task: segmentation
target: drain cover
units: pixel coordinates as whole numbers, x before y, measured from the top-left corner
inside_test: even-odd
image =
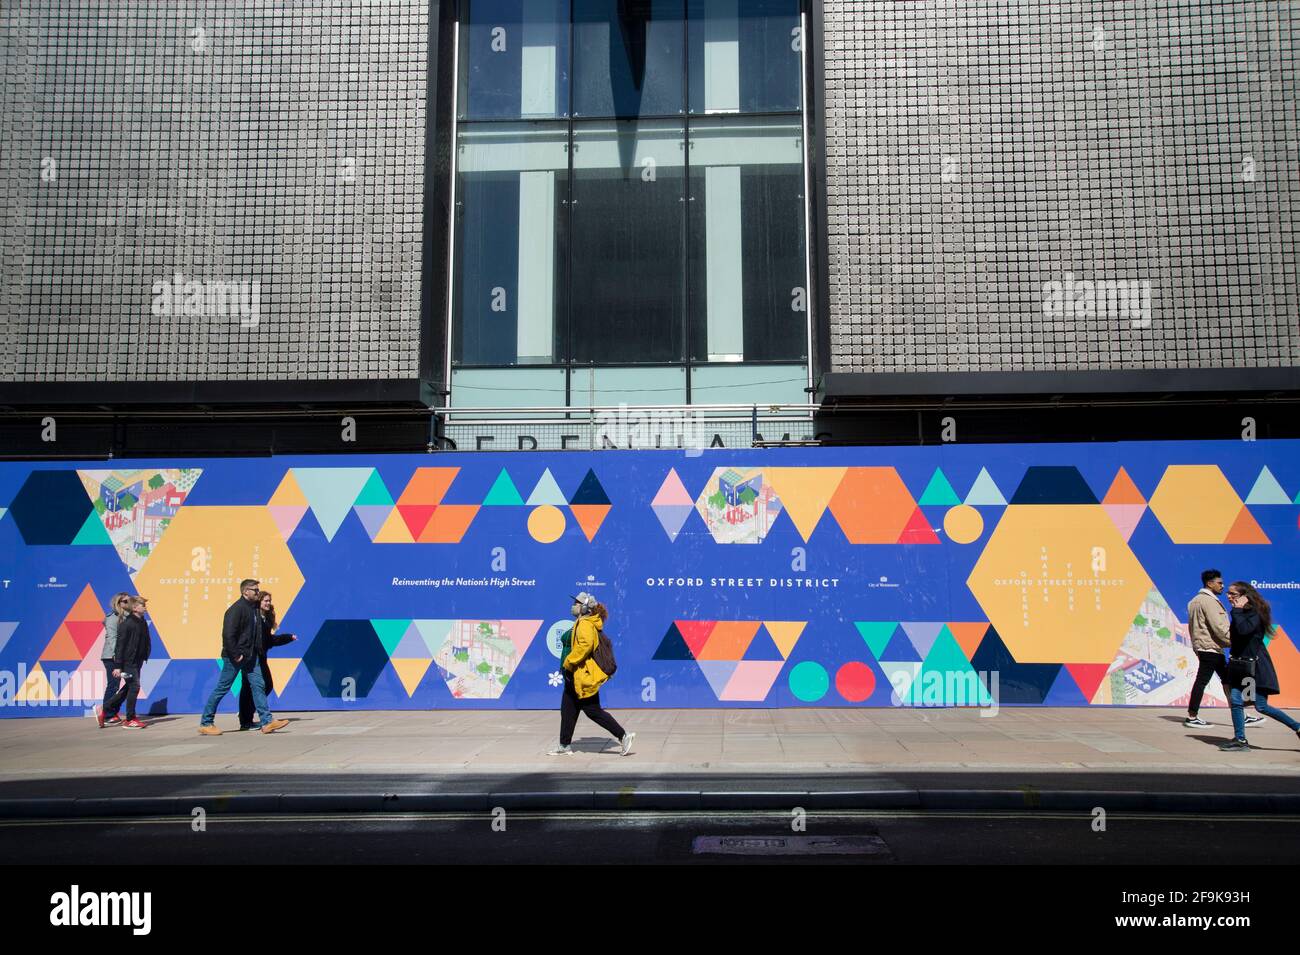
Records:
[[[883,839],[877,835],[857,836],[697,836],[693,841],[693,853],[764,856],[785,855],[889,855],[890,851]]]

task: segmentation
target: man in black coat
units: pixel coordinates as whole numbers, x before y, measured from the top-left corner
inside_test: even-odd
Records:
[[[254,704],[260,719],[262,733],[271,733],[287,725],[288,720],[275,720],[267,704],[265,687],[259,659],[265,652],[266,636],[261,616],[257,609],[260,585],[256,579],[245,579],[240,584],[241,597],[226,611],[223,622],[222,643],[222,669],[217,684],[208,700],[201,717],[199,732],[203,735],[222,735],[213,723],[217,707],[230,690],[237,676],[243,672],[243,679],[251,688]]]

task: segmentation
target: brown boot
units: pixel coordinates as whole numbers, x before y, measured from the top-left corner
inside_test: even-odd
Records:
[[[222,731],[217,728],[213,725],[200,725],[199,732],[201,735],[212,736],[222,735]]]
[[[288,725],[289,721],[286,719],[276,719],[267,725],[262,727],[261,728],[261,732],[265,734],[272,733]]]

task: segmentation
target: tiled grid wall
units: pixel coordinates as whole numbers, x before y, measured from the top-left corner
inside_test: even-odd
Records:
[[[429,0],[274,2],[267,0],[4,1],[0,6],[0,264],[1,380],[193,380],[399,378],[417,375]],[[159,316],[156,284],[178,273],[187,279],[261,283],[257,327],[250,316],[220,316],[215,301],[199,315]]]
[[[1300,3],[1110,0],[825,0],[826,151],[833,370],[845,371],[953,371],[1294,365],[1300,362],[1300,266],[1296,259],[1300,198]],[[1078,281],[1148,280],[1151,288],[1150,326],[1141,313],[1043,314],[1044,293],[1069,273]]]

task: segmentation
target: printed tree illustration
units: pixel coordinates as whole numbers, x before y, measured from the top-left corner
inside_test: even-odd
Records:
[[[709,505],[711,509],[720,511],[725,509],[726,505],[726,499],[723,491],[720,489],[707,499]]]
[[[741,503],[746,506],[751,506],[756,499],[757,495],[753,488],[746,486],[740,496]]]
[[[120,500],[119,505],[120,510],[129,511],[133,509],[139,501],[134,495],[128,493]]]
[[[158,490],[164,485],[165,479],[162,474],[156,474],[148,480],[148,487],[153,490]]]
[[[486,678],[491,673],[492,667],[487,661],[482,661],[475,670]]]

